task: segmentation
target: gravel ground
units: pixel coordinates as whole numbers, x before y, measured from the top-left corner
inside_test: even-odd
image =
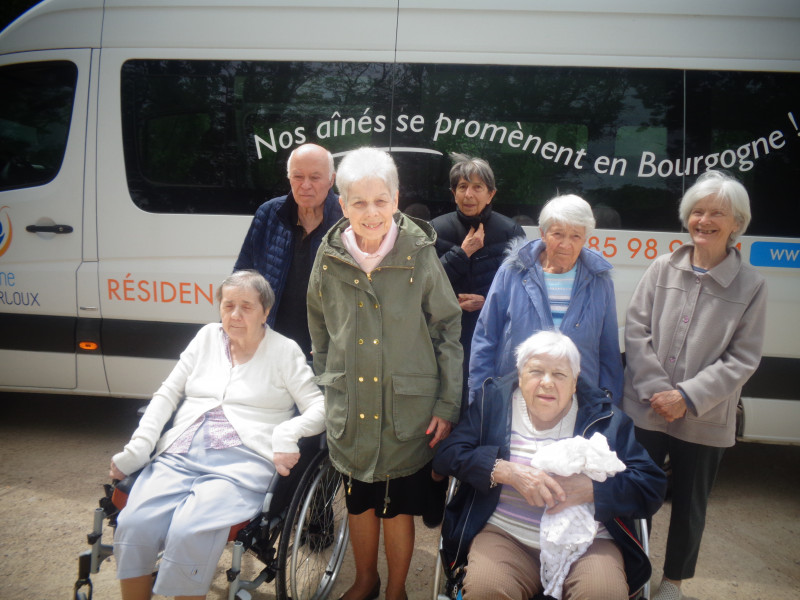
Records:
[[[70,598],[77,571],[77,555],[87,548],[85,538],[91,527],[92,511],[100,496],[110,458],[127,441],[138,419],[136,412],[140,401],[59,396],[0,394],[6,408],[0,426],[0,542],[3,560],[0,566],[0,600],[50,600]],[[684,583],[684,592],[689,600],[798,600],[800,592],[800,447],[740,444],[727,452],[712,498],[696,578]],[[417,543],[407,587],[410,600],[431,599],[438,534],[418,522]],[[655,582],[659,581],[670,506],[667,502],[654,520],[651,548]],[[93,579],[96,599],[119,598],[112,558]],[[227,599],[226,553],[208,599]],[[348,553],[333,599],[348,586],[353,577],[352,556]],[[254,600],[274,598],[274,586],[269,583],[253,594]],[[245,571],[255,572],[258,562],[246,556]],[[386,564],[380,563],[384,579]]]

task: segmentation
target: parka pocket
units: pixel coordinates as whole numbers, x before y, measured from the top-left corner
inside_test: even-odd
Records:
[[[346,428],[349,404],[347,389],[347,380],[345,372],[337,372],[326,372],[315,379],[319,386],[324,386],[326,422],[327,433],[334,439],[340,439]]]
[[[439,390],[439,381],[438,377],[427,375],[392,375],[393,391],[393,421],[395,434],[399,440],[404,441],[425,437],[427,428],[432,417],[433,409]]]

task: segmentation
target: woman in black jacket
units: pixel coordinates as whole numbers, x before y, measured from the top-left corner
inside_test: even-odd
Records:
[[[453,153],[454,164],[450,172],[450,186],[457,207],[455,211],[435,218],[431,223],[437,233],[436,250],[462,309],[462,331],[460,340],[464,351],[464,391],[461,408],[463,414],[467,407],[467,380],[471,342],[476,323],[495,274],[500,266],[509,243],[512,239],[526,236],[522,227],[511,219],[493,211],[491,203],[497,191],[493,171],[486,160]]]

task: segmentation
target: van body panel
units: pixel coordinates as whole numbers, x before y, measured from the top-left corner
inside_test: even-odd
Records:
[[[613,220],[599,222],[586,243],[613,263],[621,343],[627,303],[651,260],[690,240],[677,221],[677,200],[703,169],[714,165],[734,171],[750,191],[754,218],[747,235],[740,239],[742,256],[768,278],[769,302],[764,360],[744,390],[742,439],[800,444],[800,434],[785,425],[800,422],[800,397],[792,383],[800,361],[800,320],[795,318],[800,290],[800,209],[792,187],[800,177],[800,4],[791,0],[689,2],[595,1],[461,0],[245,1],[45,0],[0,35],[0,65],[66,60],[77,66],[77,85],[63,165],[52,181],[6,189],[0,164],[0,293],[17,305],[0,305],[0,388],[147,398],[163,380],[201,324],[219,319],[214,303],[215,286],[230,272],[256,208],[265,200],[287,193],[286,157],[301,142],[321,143],[337,157],[364,143],[390,150],[400,169],[400,209],[419,201],[435,216],[454,209],[447,179],[453,150],[487,158],[499,180],[494,209],[509,216],[535,218],[544,202],[557,193],[579,193]],[[27,224],[71,224],[71,234],[28,233]],[[528,238],[539,237],[538,227],[527,225]],[[7,125],[0,111],[0,144]]]
[[[38,64],[51,65],[74,64],[77,68],[71,112],[66,123],[68,134],[60,164],[30,164],[25,168],[30,172],[53,170],[53,178],[43,184],[0,192],[0,206],[8,219],[7,246],[0,259],[1,285],[4,332],[3,346],[48,353],[46,372],[28,357],[31,368],[20,368],[20,357],[0,359],[0,381],[7,385],[70,389],[76,386],[74,331],[77,315],[76,273],[82,261],[83,229],[83,194],[89,78],[91,57],[89,49],[33,52],[0,57],[0,66],[18,64],[21,69],[36,69]],[[15,130],[21,140],[42,145],[47,144],[26,124],[18,124]],[[16,315],[25,315],[24,326]]]
[[[104,361],[104,366],[108,375],[112,395],[120,395],[126,397],[144,399],[150,398],[157,387],[164,381],[175,366],[175,360],[105,356]]]
[[[347,2],[274,0],[243,2],[175,2],[167,3],[147,1],[108,0],[106,4],[103,39],[103,48],[173,48],[188,49],[225,48],[291,51],[324,48],[332,50],[392,51],[394,47],[397,5],[394,0],[364,0]]]
[[[30,9],[9,25],[3,32],[2,44],[0,42],[0,53],[7,53],[46,49],[81,48],[100,48],[101,41],[104,0],[44,0]]]
[[[778,444],[797,444],[797,400],[779,400],[768,398],[755,398],[744,396],[741,399],[744,417],[743,428],[738,438],[747,441]]]
[[[530,2],[523,0],[499,0],[488,4],[478,1],[453,3],[446,0],[432,1],[401,1],[398,21],[397,62],[428,62],[636,67],[761,69],[767,60],[776,68],[797,71],[800,67],[798,48],[798,25],[800,21],[800,4],[789,0],[775,0],[767,2],[604,2]],[[464,43],[463,32],[470,32],[469,44]],[[582,49],[587,47],[594,49],[588,56]],[[481,23],[475,32],[475,23]]]

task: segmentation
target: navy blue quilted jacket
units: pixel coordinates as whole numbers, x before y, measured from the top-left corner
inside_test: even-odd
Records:
[[[272,328],[284,288],[294,250],[291,217],[296,211],[292,211],[292,204],[296,204],[291,193],[287,195],[274,198],[261,205],[255,214],[234,267],[234,271],[244,269],[254,269],[263,275],[272,287],[275,294],[275,303],[269,313],[267,322]],[[331,188],[325,200],[322,224],[312,234],[312,250],[315,255],[324,235],[342,216],[338,195]]]
[[[469,232],[469,226],[459,218],[458,213],[454,211],[437,217],[431,222],[437,234],[436,249],[450,281],[456,294],[465,293],[487,295],[495,274],[501,265],[509,243],[512,239],[525,236],[524,230],[513,220],[498,213],[492,212],[484,224],[485,237],[484,246],[469,258],[460,246]]]
[[[469,224],[456,211],[442,215],[434,219],[431,223],[437,233],[436,250],[455,293],[467,293],[487,296],[494,277],[501,265],[510,241],[516,238],[525,239],[525,233],[521,226],[508,217],[491,211],[491,204],[484,210],[488,214],[484,222],[484,246],[469,257],[460,246],[469,232]],[[472,337],[480,312],[462,312],[462,329],[461,342],[464,350],[465,376],[471,350]],[[462,404],[462,409],[466,409],[466,397]]]

